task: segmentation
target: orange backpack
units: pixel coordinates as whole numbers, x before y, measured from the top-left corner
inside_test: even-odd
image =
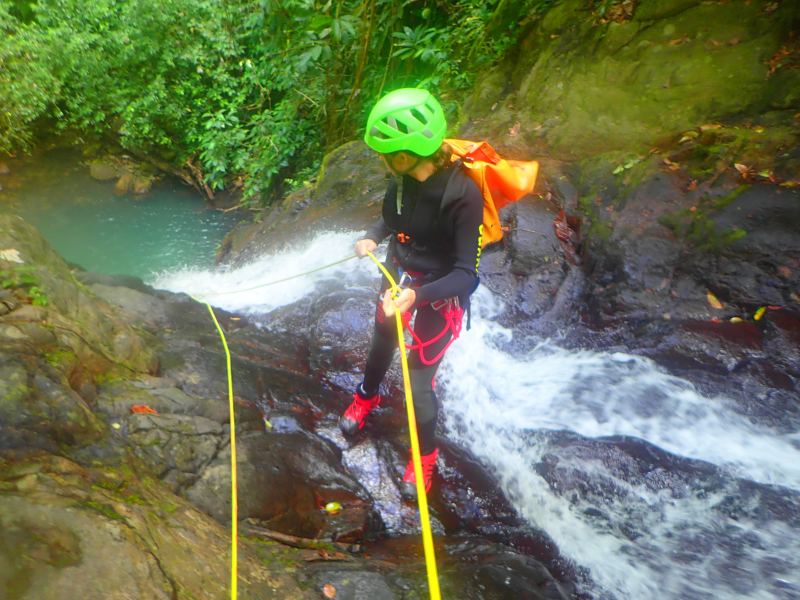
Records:
[[[538,161],[520,161],[503,159],[485,142],[475,142],[452,139],[445,139],[454,151],[453,160],[461,159],[466,173],[478,186],[482,193],[484,204],[484,220],[482,234],[482,247],[500,241],[504,235],[498,211],[511,202],[515,202],[533,191],[539,167]]]

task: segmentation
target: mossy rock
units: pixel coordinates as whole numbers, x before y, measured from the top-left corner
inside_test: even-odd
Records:
[[[132,371],[146,372],[155,367],[155,356],[140,337],[110,305],[94,300],[74,278],[67,264],[50,246],[42,234],[17,216],[0,215],[0,246],[7,259],[0,259],[0,268],[7,269],[34,267],[32,272],[46,301],[45,307],[23,307],[3,317],[6,338],[13,337],[13,328],[20,330],[25,338],[19,342],[32,342],[36,345],[56,344],[69,347],[85,360],[101,352],[105,359],[124,365]],[[25,312],[27,318],[22,321],[14,315],[20,311]],[[37,308],[37,316],[29,313],[33,308]]]
[[[282,201],[266,209],[261,216],[262,222],[236,228],[222,243],[218,260],[235,265],[239,265],[256,256],[283,248],[299,239],[307,239],[317,232],[335,230],[363,230],[375,223],[379,217],[383,198],[387,185],[388,173],[376,154],[362,141],[353,141],[336,149],[324,157],[315,185],[302,188],[291,193]]]
[[[711,122],[723,120],[749,112],[757,114],[772,109],[795,109],[800,103],[795,71],[779,73],[768,79],[767,60],[778,50],[786,21],[792,19],[792,8],[782,6],[772,14],[763,13],[765,2],[700,3],[694,0],[642,1],[631,22],[598,24],[580,0],[566,0],[550,10],[533,31],[519,44],[517,61],[494,69],[481,79],[467,105],[468,119],[460,134],[469,138],[485,138],[502,147],[528,149],[528,153],[547,152],[565,160],[583,159],[600,151],[648,151],[660,138]],[[508,132],[518,121],[521,127],[517,135]]]
[[[92,160],[90,167],[90,174],[93,179],[100,181],[107,181],[116,179],[118,175],[116,167],[109,162],[99,159]]]
[[[0,565],[0,586],[9,600],[53,600],[65,598],[104,599],[139,598],[143,600],[178,599],[182,600],[219,599],[229,595],[231,535],[220,525],[142,473],[140,464],[117,471],[105,468],[86,469],[64,458],[40,454],[34,462],[13,465],[0,478]],[[278,567],[271,567],[260,561],[255,548],[245,540],[238,540],[239,597],[243,599],[300,600],[308,597],[291,578]]]

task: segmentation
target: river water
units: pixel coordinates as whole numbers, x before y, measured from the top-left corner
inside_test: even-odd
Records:
[[[800,434],[785,435],[748,421],[723,397],[702,397],[689,382],[669,375],[651,360],[625,354],[566,350],[547,340],[521,356],[507,351],[514,334],[494,320],[503,311],[503,301],[481,286],[476,293],[472,327],[449,351],[436,383],[446,414],[446,436],[469,448],[498,478],[520,514],[555,540],[563,554],[590,574],[581,591],[593,597],[624,600],[677,599],[800,599]],[[230,273],[195,268],[171,270],[151,279],[157,287],[196,294],[228,292],[269,282],[329,263],[350,253],[354,234],[323,234],[305,248],[262,258]],[[311,294],[320,281],[339,281],[344,289],[378,277],[370,261],[352,260],[320,273],[250,292],[213,297],[213,304],[257,317]],[[634,461],[619,460],[630,446],[638,449]]]
[[[73,151],[46,152],[34,162],[19,168],[11,161],[11,175],[0,178],[0,211],[19,215],[44,233],[50,243],[66,260],[87,270],[109,274],[125,274],[146,278],[157,272],[180,267],[212,268],[217,245],[242,216],[208,208],[203,198],[179,181],[159,182],[148,195],[140,197],[118,196],[113,193],[114,183],[94,181]]]

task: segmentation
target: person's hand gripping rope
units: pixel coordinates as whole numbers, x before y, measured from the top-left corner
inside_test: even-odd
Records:
[[[393,317],[397,309],[403,314],[409,311],[416,299],[416,293],[413,289],[407,288],[402,290],[396,298],[392,299],[392,289],[387,289],[383,296],[382,305],[385,316],[389,318]],[[356,255],[360,258],[367,256],[376,249],[378,245],[372,240],[367,238],[356,242],[354,248]]]

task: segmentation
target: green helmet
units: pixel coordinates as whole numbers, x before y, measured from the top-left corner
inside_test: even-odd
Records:
[[[379,153],[386,154],[402,151],[410,151],[420,156],[430,156],[439,149],[444,139],[447,126],[444,113],[438,101],[427,90],[409,88],[392,91],[379,100],[369,115],[364,139],[368,146]]]

